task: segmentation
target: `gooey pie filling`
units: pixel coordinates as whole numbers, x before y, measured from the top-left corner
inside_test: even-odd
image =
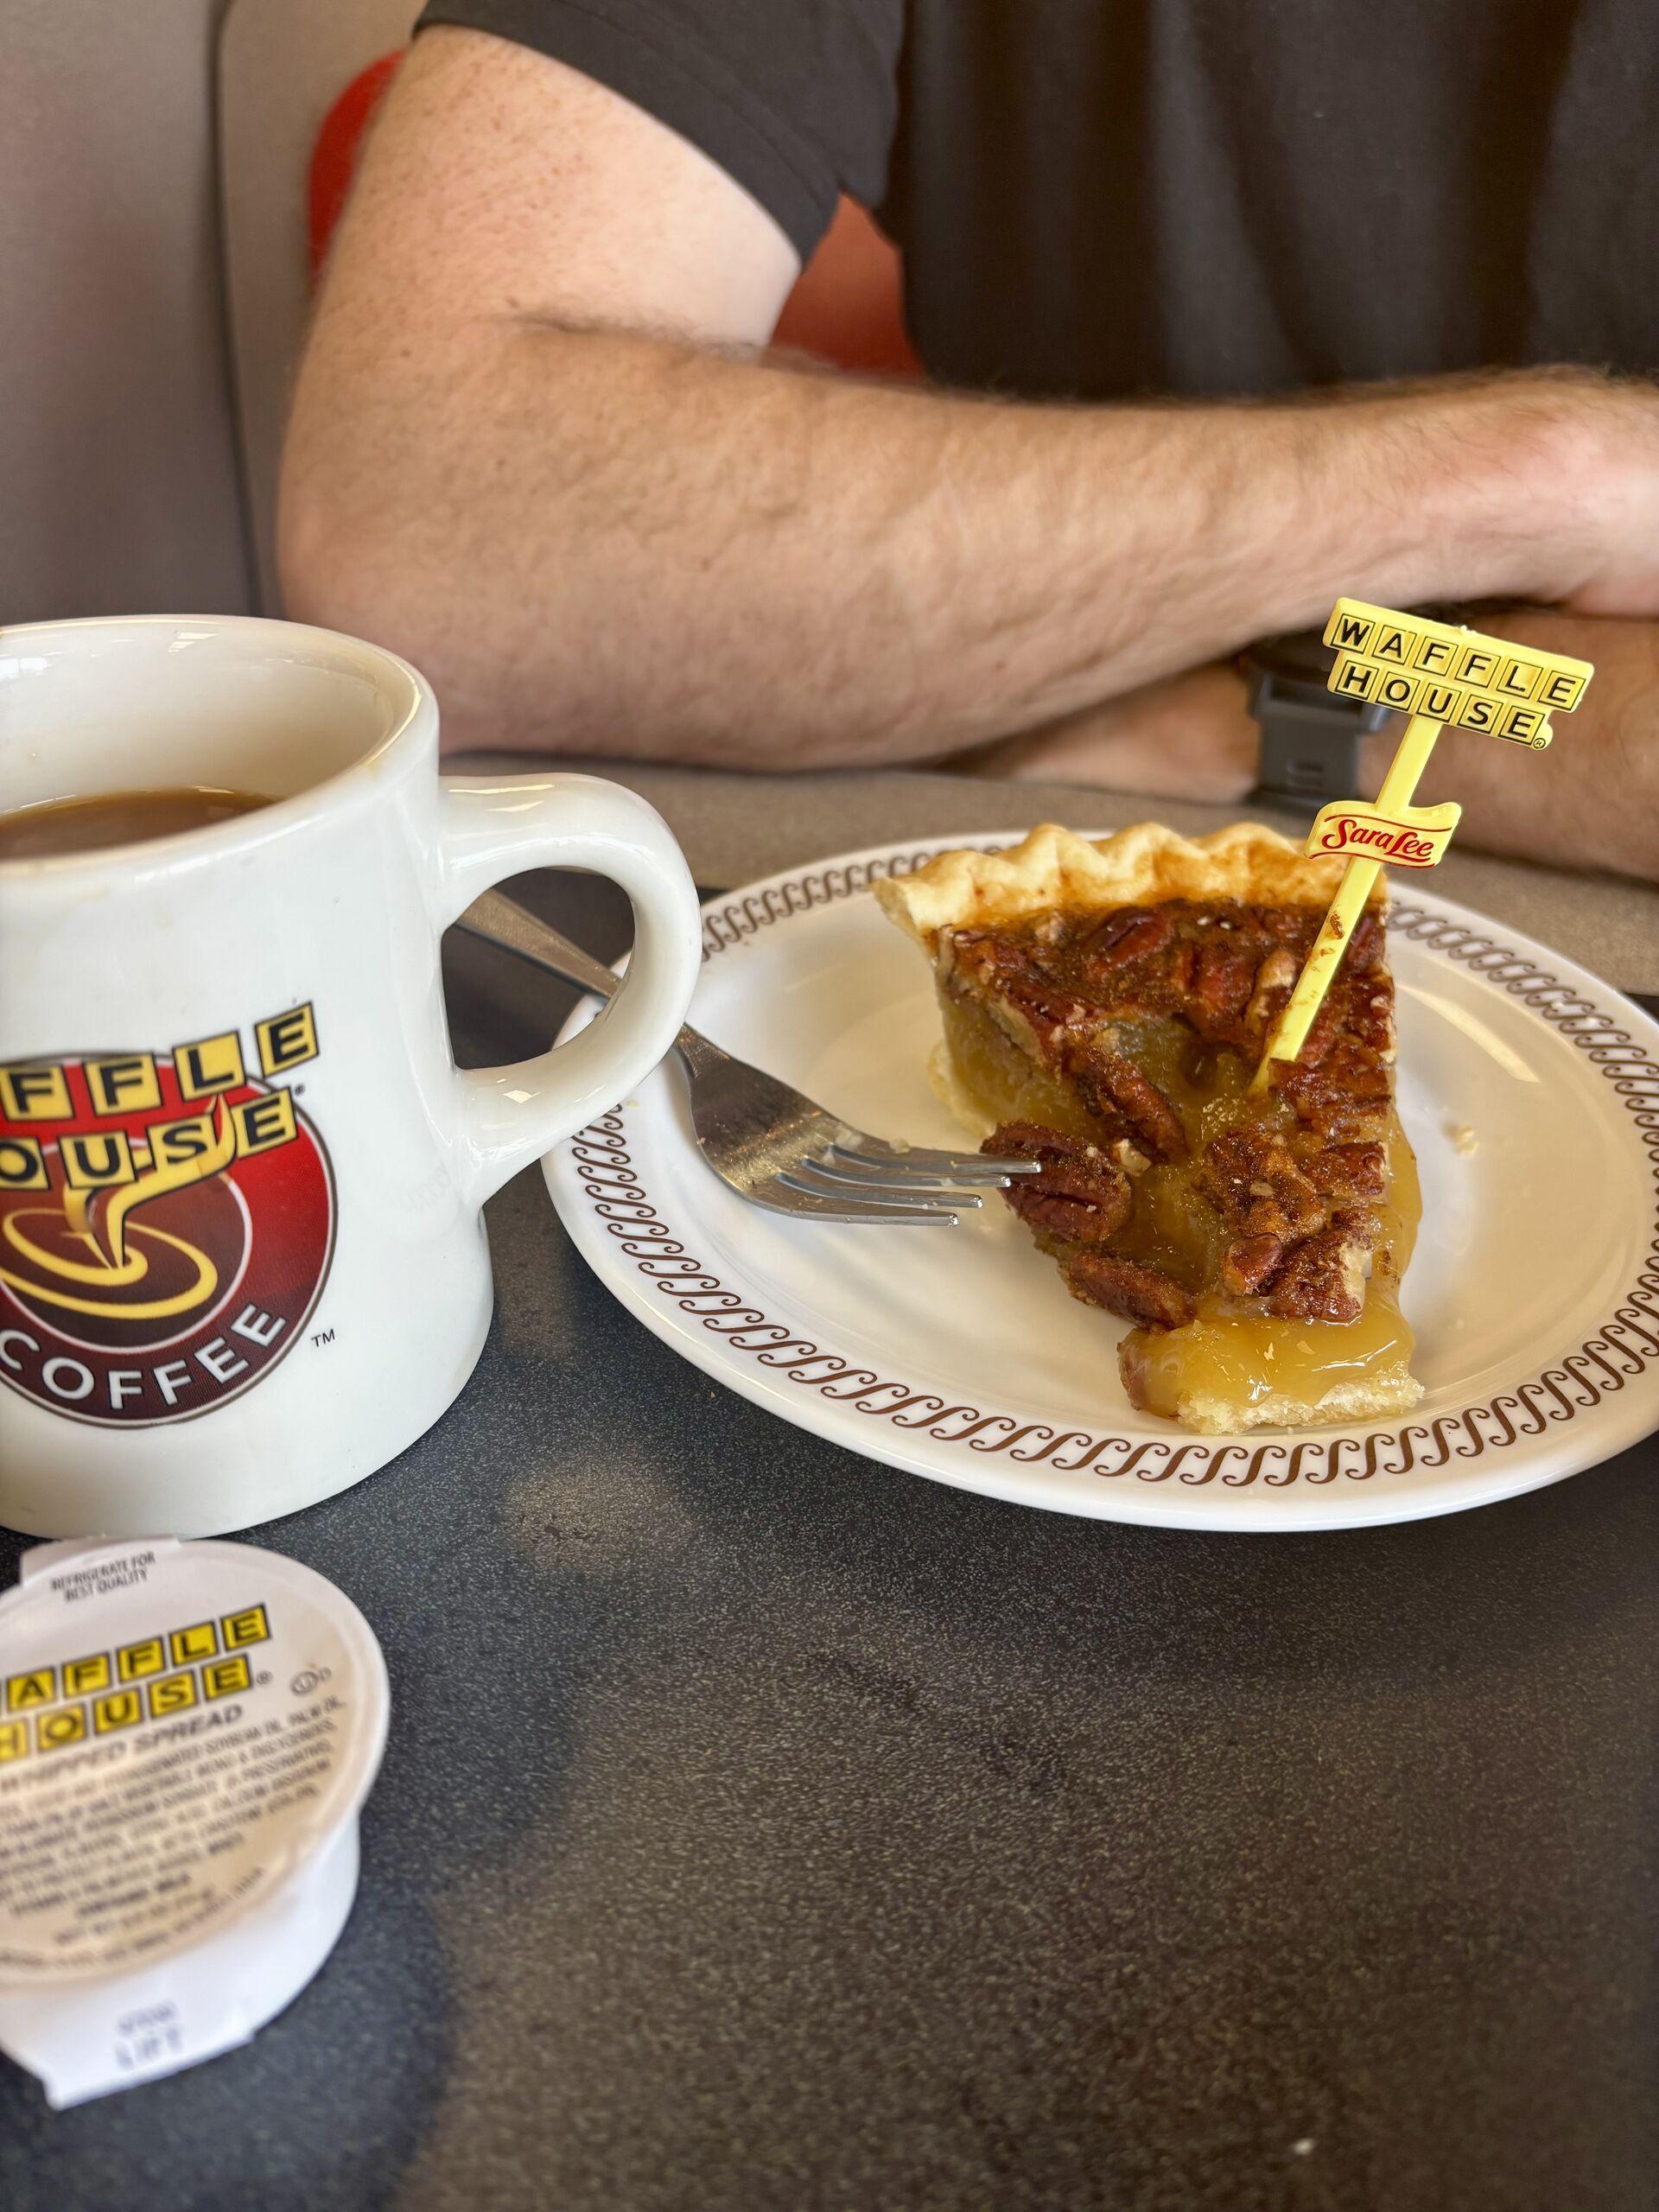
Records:
[[[1119,1357],[1132,1400],[1145,1408],[1170,1414],[1193,1395],[1250,1402],[1275,1393],[1311,1403],[1338,1382],[1405,1370],[1414,1345],[1396,1300],[1418,1214],[1414,1164],[1391,1103],[1395,1010],[1379,912],[1363,915],[1299,1059],[1274,1065],[1270,1089],[1253,1096],[1249,1079],[1319,926],[1319,909],[1186,900],[1090,913],[1055,910],[1001,927],[943,929],[934,948],[948,1050],[957,1079],[995,1126],[983,1149],[1042,1163],[1005,1193],[1077,1297],[1135,1325]]]

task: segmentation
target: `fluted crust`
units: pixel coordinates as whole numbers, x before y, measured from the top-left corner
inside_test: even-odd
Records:
[[[1307,859],[1294,844],[1266,826],[1242,822],[1192,841],[1158,823],[1143,823],[1094,842],[1052,823],[1038,826],[1020,843],[998,854],[957,849],[938,855],[912,874],[877,880],[874,893],[888,918],[930,950],[941,928],[995,926],[1058,908],[1085,911],[1180,900],[1235,899],[1263,906],[1326,906],[1338,887],[1345,863],[1340,859]],[[1387,902],[1381,876],[1370,903]]]

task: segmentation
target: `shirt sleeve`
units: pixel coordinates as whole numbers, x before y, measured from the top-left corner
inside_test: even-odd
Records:
[[[429,0],[416,29],[440,23],[477,29],[541,51],[601,83],[663,122],[717,163],[773,217],[805,260],[826,230],[842,192],[872,207],[883,199],[897,108],[897,73],[906,0]]]

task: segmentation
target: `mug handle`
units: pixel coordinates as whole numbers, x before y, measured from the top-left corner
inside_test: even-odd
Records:
[[[538,866],[578,868],[607,875],[628,893],[635,915],[635,942],[622,985],[597,1019],[575,1038],[527,1061],[458,1074],[463,1183],[471,1203],[480,1205],[517,1171],[624,1096],[664,1056],[685,1017],[701,966],[701,917],[693,880],[677,842],[658,811],[632,791],[591,776],[560,773],[508,777],[444,776],[440,803],[440,927],[447,927],[482,893],[518,873]]]

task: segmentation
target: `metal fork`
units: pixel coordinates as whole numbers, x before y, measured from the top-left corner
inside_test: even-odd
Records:
[[[1037,1172],[1039,1163],[889,1143],[850,1126],[792,1088],[728,1054],[688,1025],[674,1040],[688,1076],[693,1128],[708,1164],[740,1196],[772,1211],[837,1223],[957,1225],[960,1209],[979,1207],[982,1191],[1005,1187],[1013,1175]],[[598,961],[505,894],[492,890],[472,903],[456,926],[549,972],[608,1000],[620,980]]]

